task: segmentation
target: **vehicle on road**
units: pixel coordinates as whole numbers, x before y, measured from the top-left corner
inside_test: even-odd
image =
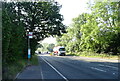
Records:
[[[61,56],[65,56],[66,54],[65,47],[61,46],[57,46],[53,48],[53,55]]]
[[[40,54],[41,54],[40,50],[39,53]]]

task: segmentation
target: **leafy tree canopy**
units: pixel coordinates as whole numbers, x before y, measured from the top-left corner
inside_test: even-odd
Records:
[[[60,14],[59,13],[61,7],[62,6],[57,3],[53,2],[14,2],[16,3],[12,2],[10,3],[6,3],[6,8],[9,12],[8,14],[15,16],[10,18],[12,18],[12,22],[18,24],[21,22],[22,24],[23,22],[26,31],[26,33],[28,29],[31,32],[33,32],[34,38],[32,39],[36,39],[38,41],[43,40],[45,38],[50,36],[51,35],[61,35],[62,32],[65,31],[65,27],[62,23],[63,19],[63,16]],[[16,18],[17,17],[19,18]]]

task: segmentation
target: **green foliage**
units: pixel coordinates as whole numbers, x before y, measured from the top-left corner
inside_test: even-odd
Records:
[[[61,30],[64,30],[65,28],[65,26],[61,23],[63,20],[62,16],[63,15],[59,14],[60,9],[60,5],[52,2],[25,2],[21,3],[16,3],[20,5],[20,11],[21,11],[25,12],[20,14],[23,16],[22,21],[24,24],[26,28],[26,30],[29,29],[29,31],[33,32],[34,36],[33,40],[34,39],[36,39],[38,41],[43,40],[45,38],[50,36],[51,35],[59,35],[61,34]]]
[[[41,52],[45,52],[49,51],[52,52],[55,45],[56,44],[50,43],[52,44],[45,43],[40,44],[43,46],[39,47],[38,47],[37,51]]]
[[[22,61],[20,62],[22,63],[18,63],[19,59],[20,60],[23,60],[23,56],[28,52],[25,52],[25,50],[27,45],[26,44],[26,39],[24,37],[25,32],[24,29],[23,25],[21,23],[17,24],[12,22],[13,17],[14,18],[18,19],[18,17],[10,12],[9,13],[8,6],[6,3],[3,3],[2,12],[2,33],[3,31],[2,36],[2,55],[3,61],[2,59],[3,65],[3,79],[13,79],[17,73],[18,72],[22,69],[20,68],[23,68]],[[15,65],[16,63],[17,65],[17,66]],[[14,68],[15,67],[17,68]]]
[[[55,47],[55,44],[52,43],[48,45],[47,49],[51,52],[53,52],[53,48]]]
[[[59,14],[60,9],[60,5],[58,3],[50,2],[12,2],[8,3],[3,3],[3,38],[3,52],[8,55],[3,55],[4,57],[12,60],[15,61],[15,59],[13,58],[19,57],[16,55],[24,54],[23,52],[23,50],[27,50],[27,39],[26,34],[28,33],[27,30],[30,30],[28,31],[33,32],[33,39],[30,39],[30,45],[32,50],[32,54],[34,54],[36,47],[38,43],[37,42],[44,39],[45,38],[50,36],[51,35],[61,35],[61,32],[65,30],[65,26],[62,24],[63,18],[61,14]],[[25,55],[27,56],[26,53]],[[7,61],[10,62],[12,61]],[[20,51],[21,49],[22,51]],[[13,55],[14,57],[12,57]]]
[[[2,14],[3,12],[2,17],[2,21],[3,25],[2,29],[3,35],[2,34],[3,38],[2,36],[3,45],[2,43],[3,47],[3,58],[4,58],[3,62],[7,63],[11,63],[15,61],[17,60],[15,59],[17,59],[24,54],[24,50],[26,46],[25,45],[26,42],[24,41],[26,41],[24,37],[23,36],[25,32],[24,31],[24,27],[22,27],[22,24],[17,25],[13,23],[12,24],[12,19],[9,17],[15,17],[15,16],[11,14],[12,15],[8,14],[11,12],[7,11],[8,10],[4,7],[7,7],[7,3],[6,5],[5,3],[3,9]],[[17,17],[16,18],[17,20]]]
[[[47,49],[49,45],[48,43],[42,43],[42,45],[41,43],[42,47],[38,47],[37,51],[41,52],[45,52],[49,50]]]
[[[9,73],[9,71],[5,69],[11,64],[13,64],[23,59],[27,58],[27,52],[28,46],[27,42],[28,38],[27,36],[28,32],[27,30],[29,30],[29,32],[33,32],[33,39],[30,39],[30,44],[32,55],[33,55],[36,49],[38,42],[39,41],[43,40],[43,39],[52,35],[52,36],[61,35],[62,31],[65,31],[65,27],[62,23],[63,19],[62,15],[60,14],[59,13],[61,7],[58,3],[52,2],[7,2],[3,2],[2,12],[2,26],[3,24],[2,30],[3,34],[2,37],[3,45],[2,43],[3,51],[3,70],[5,73]],[[2,76],[5,78],[8,76]]]
[[[73,22],[71,26],[67,28],[67,33],[62,35],[61,37],[57,37],[58,44],[65,46],[68,52],[74,52],[87,51],[91,51],[99,53],[103,52],[107,53],[112,52],[112,54],[119,54],[120,52],[120,42],[119,44],[120,38],[120,30],[118,18],[118,10],[119,2],[94,2],[94,5],[90,7],[92,12],[90,13],[84,13],[73,19]]]
[[[37,55],[33,55],[33,56],[30,62],[31,65],[39,65],[38,56]]]

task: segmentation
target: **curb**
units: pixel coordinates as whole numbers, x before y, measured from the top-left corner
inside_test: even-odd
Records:
[[[14,81],[16,80],[20,73],[24,72],[23,71],[26,67],[25,65],[22,70],[19,72],[18,72],[16,76],[13,80]]]
[[[22,70],[20,72],[18,72],[16,76],[13,80],[14,81],[16,80],[19,75],[23,72],[23,70],[24,70],[28,67],[33,65],[27,65],[25,66],[24,66]]]

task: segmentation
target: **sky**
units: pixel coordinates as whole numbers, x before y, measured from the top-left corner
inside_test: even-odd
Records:
[[[63,15],[64,19],[63,23],[68,26],[72,23],[72,18],[74,18],[78,16],[80,14],[84,12],[85,12],[89,11],[87,10],[87,6],[86,2],[90,1],[88,0],[56,0],[58,3],[62,5],[62,7],[60,11],[61,14]]]
[[[56,38],[50,37],[49,38],[45,38],[42,42],[42,43],[46,43],[51,44],[52,43],[56,44],[57,42],[56,43]]]
[[[62,7],[60,11],[60,14],[62,14],[64,18],[63,24],[67,26],[68,26],[72,23],[72,19],[76,17],[82,13],[85,12],[89,11],[87,9],[87,4],[85,3],[89,0],[54,0],[57,1],[61,6],[62,4]],[[52,37],[48,38],[45,38],[42,43],[50,43],[48,44],[52,43],[56,43],[56,39]]]

